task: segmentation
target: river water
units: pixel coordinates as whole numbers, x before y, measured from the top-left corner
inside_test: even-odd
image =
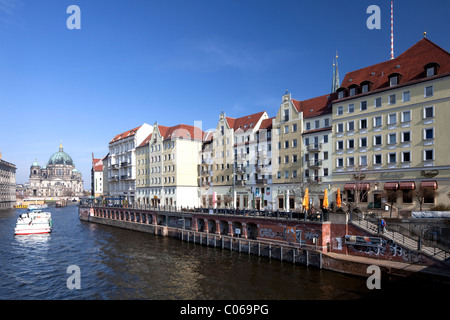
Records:
[[[425,292],[434,289],[433,285],[406,281],[383,281],[381,290],[369,290],[366,285],[366,279],[260,257],[180,241],[176,239],[84,222],[78,220],[78,206],[70,205],[64,208],[49,207],[53,220],[53,233],[45,235],[14,236],[14,229],[17,218],[23,209],[0,211],[0,299],[81,300],[141,299],[158,300],[261,300],[372,299],[421,295]],[[79,266],[80,289],[68,289],[67,281],[72,275],[69,266]]]

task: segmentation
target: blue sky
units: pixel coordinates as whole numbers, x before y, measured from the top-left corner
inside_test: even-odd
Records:
[[[91,153],[100,158],[108,153],[108,142],[117,134],[146,123],[158,123],[168,126],[202,120],[204,130],[216,127],[221,110],[233,118],[265,110],[275,117],[283,94],[287,89],[295,99],[302,100],[329,93],[331,87],[332,61],[338,50],[340,79],[348,72],[390,59],[390,0],[317,0],[313,1],[287,0],[7,0],[0,0],[0,149],[4,159],[17,165],[16,183],[27,183],[30,165],[36,158],[42,166],[57,151],[61,141],[83,175],[86,190],[90,184]],[[424,31],[431,40],[450,52],[449,18],[450,0],[417,1],[413,0],[394,0],[395,56],[401,53],[421,39]],[[67,7],[74,4],[81,8],[81,30],[70,30],[66,27]],[[381,12],[381,30],[369,30],[366,25],[368,5],[379,5]]]

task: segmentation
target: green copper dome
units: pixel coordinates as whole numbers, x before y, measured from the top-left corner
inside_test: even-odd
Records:
[[[47,165],[61,164],[64,165],[74,165],[72,158],[66,153],[63,150],[62,144],[61,143],[59,150],[59,152],[54,153],[50,158]]]

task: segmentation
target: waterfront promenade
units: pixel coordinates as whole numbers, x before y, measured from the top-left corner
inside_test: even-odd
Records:
[[[80,206],[80,219],[111,226],[177,238],[183,241],[256,255],[284,261],[367,277],[367,266],[378,265],[382,272],[391,276],[414,277],[433,279],[450,283],[450,274],[448,266],[448,258],[439,260],[418,250],[401,245],[393,240],[373,232],[371,233],[355,224],[348,221],[346,214],[327,213],[324,217],[311,217],[290,213],[249,211],[245,212],[236,212],[229,210],[189,209],[183,210],[150,210],[150,208],[130,207]],[[378,245],[347,243],[347,235],[353,235],[374,241],[380,241]]]

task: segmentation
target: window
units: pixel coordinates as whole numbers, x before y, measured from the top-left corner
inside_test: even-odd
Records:
[[[354,129],[354,121],[350,121],[348,122],[347,123],[347,131],[354,131],[355,127]]]
[[[344,130],[343,123],[339,123],[336,125],[336,129],[337,133],[342,133]]]
[[[338,140],[337,143],[337,147],[336,145],[337,150],[343,150],[344,147],[342,146],[344,146],[343,142],[344,144],[343,140]]]
[[[355,157],[348,157],[347,160],[347,166],[349,167],[353,167],[355,165],[354,158]]]
[[[396,144],[396,133],[391,133],[389,134],[388,135],[388,144]]]
[[[397,122],[397,114],[395,113],[391,113],[393,114],[389,114],[388,117],[388,124],[396,124]]]
[[[411,120],[411,112],[409,109],[408,111],[404,111],[401,113],[402,117],[401,121],[404,122],[410,122]]]
[[[374,164],[382,164],[382,155],[380,154],[375,154],[374,157]]]
[[[284,178],[287,178],[285,179],[289,178],[289,171],[285,171],[284,174]]]
[[[348,107],[348,113],[353,113],[354,111],[354,104],[349,104]]]
[[[344,91],[339,91],[338,96],[339,99],[342,99],[344,96]]]
[[[433,161],[434,159],[434,149],[428,149],[424,150],[423,154],[424,158],[424,161]]]
[[[329,127],[330,125],[330,120],[331,119],[327,118],[325,119],[324,120],[324,127]]]
[[[401,161],[404,162],[410,162],[411,160],[411,151],[405,151],[401,153],[402,157]]]
[[[395,163],[397,162],[396,157],[396,153],[388,153],[388,163]]]
[[[293,155],[292,158],[292,162],[296,163],[297,161],[297,155]]]
[[[389,95],[388,102],[389,105],[392,105],[396,103],[396,96],[394,93],[393,95]]]
[[[426,97],[434,96],[433,95],[433,86],[427,86],[426,88],[425,86],[424,95]]]
[[[324,168],[323,170],[323,174],[324,176],[328,176],[328,168]]]
[[[381,127],[382,125],[382,118],[381,116],[377,116],[373,118],[373,123],[374,121],[373,126],[376,127]]]
[[[427,106],[429,107],[424,107],[423,116],[424,119],[433,118],[434,116],[434,106]]]
[[[328,160],[328,151],[324,151],[323,154],[323,158],[324,160]]]
[[[277,135],[280,135],[281,133],[281,127],[278,127],[277,130]]]
[[[285,140],[287,141],[284,141],[284,147],[285,149],[289,148],[289,140]]]
[[[292,127],[292,132],[297,132],[297,124],[293,124]]]
[[[361,137],[359,140],[360,148],[364,148],[367,147],[367,137]]]
[[[365,93],[369,91],[369,85],[367,84],[363,84],[362,87],[362,92]]]
[[[367,166],[368,162],[367,164],[367,156],[365,155],[363,155],[359,157],[359,162],[360,166]]]
[[[373,137],[374,141],[374,146],[380,146],[382,143],[382,137],[381,135],[377,135]]]
[[[382,101],[381,97],[377,97],[379,98],[375,98],[374,102],[375,108],[381,107],[382,105]]]
[[[293,170],[292,173],[292,178],[296,178],[297,176],[297,170]]]
[[[350,96],[354,96],[356,93],[356,89],[357,88],[353,87],[351,88],[350,89]]]
[[[401,133],[402,137],[401,143],[402,142],[411,142],[411,132],[409,131],[405,131]]]
[[[347,142],[347,149],[354,149],[354,139],[348,139]]]
[[[297,147],[297,139],[293,139],[292,142],[292,147],[295,148]]]
[[[285,134],[289,133],[289,126],[287,125],[285,126],[284,127],[284,132]]]
[[[434,139],[434,128],[425,128],[424,131],[424,140]]]
[[[336,166],[339,167],[343,167],[343,158],[337,158],[336,161],[337,159]]]
[[[402,190],[403,196],[403,203],[412,203],[413,201],[413,190]]]
[[[390,79],[390,86],[394,86],[398,84],[398,76],[392,76]]]
[[[315,123],[315,129],[321,128],[320,127],[320,120],[316,120]]]
[[[289,163],[289,156],[284,156],[284,163]]]
[[[427,77],[429,77],[435,75],[435,68],[433,67],[429,67],[429,69],[428,67],[426,71],[427,73]]]
[[[360,106],[360,111],[363,111],[367,110],[367,101],[361,101]]]
[[[360,119],[360,129],[367,129],[367,119]]]
[[[343,115],[343,106],[338,106],[337,109],[337,115]]]
[[[307,122],[306,125],[306,129],[304,130],[310,130],[311,129],[311,125],[310,122]]]
[[[323,138],[323,143],[328,143],[328,135],[324,135]]]
[[[281,173],[279,170],[277,173],[277,179],[280,179],[281,177]]]
[[[285,109],[284,112],[284,121],[289,121],[289,109]]]
[[[402,93],[402,100],[403,102],[407,102],[410,101],[410,91],[406,91]]]

